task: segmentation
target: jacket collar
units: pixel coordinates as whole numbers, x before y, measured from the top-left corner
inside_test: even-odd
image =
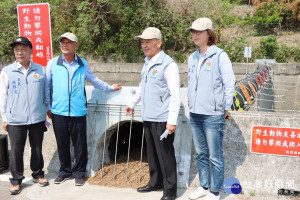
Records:
[[[13,64],[14,68],[13,71],[16,71],[21,72],[21,67],[24,67],[19,63],[17,62],[19,61],[15,61]],[[36,66],[37,65],[33,65],[35,64],[30,60],[30,64],[28,70],[27,74],[28,73],[31,71],[33,71],[37,69]]]
[[[17,69],[19,69],[23,67],[18,61],[16,61],[16,65]],[[30,69],[32,65],[32,61],[30,60],[29,64],[29,68],[27,69]]]
[[[206,54],[206,58],[208,58],[217,53],[217,47],[215,45],[211,45],[213,46],[210,46],[205,54]],[[195,60],[199,60],[200,56],[200,48],[198,48],[194,53],[193,57]]]
[[[60,55],[57,61],[57,65],[63,65],[63,54],[60,54]],[[77,61],[80,66],[83,66],[84,65],[80,57],[76,54],[75,55],[75,60],[77,57]]]
[[[153,66],[157,65],[162,64],[165,56],[165,54],[163,50],[162,49],[159,53],[161,54],[159,56],[153,64]],[[149,63],[150,60],[146,57],[145,59],[145,63]]]

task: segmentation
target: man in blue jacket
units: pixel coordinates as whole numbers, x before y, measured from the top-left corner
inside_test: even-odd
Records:
[[[12,176],[10,180],[12,186],[10,190],[12,196],[20,193],[22,180],[24,179],[24,166],[23,157],[25,144],[28,132],[29,141],[31,148],[31,154],[30,167],[32,171],[32,178],[41,186],[46,186],[49,184],[48,180],[44,178],[44,172],[43,170],[44,164],[42,152],[42,145],[44,133],[47,129],[45,126],[46,112],[46,108],[44,102],[44,70],[42,66],[31,61],[30,58],[33,52],[31,43],[28,38],[23,37],[19,37],[9,46],[13,47],[16,60],[14,63],[3,68],[0,78],[0,107],[4,130],[7,131],[10,139],[11,148],[10,155],[10,168]]]
[[[145,56],[146,56],[144,66],[142,70],[142,78],[139,86],[133,98],[126,107],[126,114],[131,115],[136,104],[141,101],[142,107],[142,116],[145,135],[147,146],[147,156],[149,165],[150,179],[146,186],[138,188],[137,192],[149,192],[162,189],[164,190],[162,200],[173,200],[176,198],[177,188],[177,178],[175,152],[173,144],[174,140],[174,133],[176,129],[177,119],[180,107],[180,93],[179,95],[180,86],[179,71],[177,65],[170,56],[166,55],[162,49],[161,51],[162,39],[162,35],[159,29],[152,27],[147,27],[142,34],[133,38],[136,40],[141,40],[141,46]],[[160,139],[161,135],[166,132],[166,138]]]
[[[45,92],[48,109],[47,113],[48,117],[52,119],[57,145],[60,163],[60,168],[58,176],[54,181],[55,184],[59,184],[72,177],[75,178],[75,186],[83,186],[85,182],[85,175],[87,163],[87,150],[86,127],[86,114],[87,112],[85,90],[85,79],[98,89],[111,91],[121,89],[121,84],[115,84],[111,86],[95,77],[91,71],[89,66],[86,60],[78,56],[75,52],[78,47],[78,39],[73,33],[67,32],[58,37],[62,54],[59,56],[54,58],[48,62],[46,72]],[[71,167],[70,144],[70,137],[74,146],[75,156],[75,163],[72,169]]]

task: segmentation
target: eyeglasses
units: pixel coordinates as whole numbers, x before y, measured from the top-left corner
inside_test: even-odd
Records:
[[[190,31],[191,35],[200,35],[200,33],[204,32],[202,31],[192,30]]]

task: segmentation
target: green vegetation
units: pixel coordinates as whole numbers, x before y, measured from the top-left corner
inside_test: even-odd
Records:
[[[254,16],[249,20],[253,21],[256,25],[257,31],[261,33],[271,31],[277,28],[279,21],[283,28],[295,28],[298,26],[299,29],[300,18],[299,15],[300,1],[298,0],[275,0],[277,1],[271,0],[252,0],[252,2],[256,9],[255,12]]]
[[[239,62],[243,61],[244,55],[244,48],[245,46],[249,46],[249,43],[245,41],[246,37],[242,36],[244,37],[239,37],[234,40],[233,42],[229,43],[226,42],[219,45],[218,46],[226,51],[229,56],[231,60],[231,62]]]
[[[252,197],[254,197],[256,195],[254,191],[252,192],[251,192],[248,194]]]
[[[56,40],[63,32],[70,31],[76,34],[80,42],[79,55],[84,55],[101,56],[104,60],[109,59],[127,62],[137,62],[142,60],[143,56],[139,42],[133,40],[134,36],[141,33],[147,26],[154,26],[160,29],[163,34],[163,49],[179,62],[185,62],[189,54],[197,48],[192,43],[190,35],[184,31],[196,18],[205,16],[211,18],[214,23],[215,31],[217,35],[217,41],[219,42],[222,35],[222,30],[233,24],[242,27],[251,27],[253,22],[257,23],[256,30],[256,34],[259,35],[273,34],[277,26],[273,24],[280,21],[282,28],[296,29],[300,23],[299,12],[300,0],[280,0],[276,1],[266,0],[251,0],[256,9],[253,16],[248,15],[244,18],[234,15],[229,11],[235,6],[241,4],[248,4],[249,0],[191,0],[187,1],[173,0],[47,0],[50,5],[53,48],[54,56],[60,53],[58,42]],[[1,0],[0,5],[1,22],[0,25],[0,59],[8,62],[13,59],[12,51],[8,46],[18,34],[17,13],[16,8],[17,4],[42,3],[42,0]],[[277,43],[277,38],[271,35],[266,38],[262,39],[259,46],[253,49],[252,61],[256,58],[275,58],[277,62],[300,62],[300,46],[292,47]],[[247,38],[250,35],[244,35],[236,38],[230,42],[225,40],[217,45],[226,50],[233,62],[244,62],[243,53],[244,46],[248,46]]]
[[[0,4],[0,13],[1,17],[0,30],[0,58],[6,61],[12,60],[11,56],[13,53],[12,49],[8,46],[14,39],[18,33],[17,19],[16,10],[16,6],[14,2],[12,1],[1,1]]]
[[[270,58],[274,57],[275,53],[276,52],[277,52],[279,47],[278,46],[277,40],[276,36],[272,35],[271,35],[266,38],[262,38],[260,41],[260,52],[263,58]]]

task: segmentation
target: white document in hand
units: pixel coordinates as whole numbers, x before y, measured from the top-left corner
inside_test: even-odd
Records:
[[[160,140],[165,139],[163,138],[167,138],[168,134],[168,130],[166,129],[164,133],[160,136]]]

